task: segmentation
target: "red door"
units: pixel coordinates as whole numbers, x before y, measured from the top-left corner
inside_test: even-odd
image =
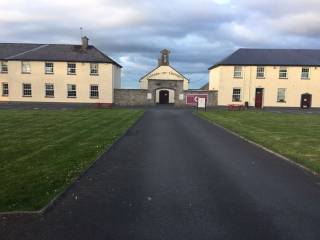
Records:
[[[262,88],[258,88],[256,89],[255,102],[255,108],[261,109],[263,105],[263,90]]]

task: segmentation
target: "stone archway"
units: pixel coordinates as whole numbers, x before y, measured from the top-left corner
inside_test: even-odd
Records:
[[[156,104],[174,104],[175,102],[175,90],[167,88],[161,88],[156,90]]]
[[[160,90],[159,93],[159,104],[169,104],[169,91],[167,90]]]

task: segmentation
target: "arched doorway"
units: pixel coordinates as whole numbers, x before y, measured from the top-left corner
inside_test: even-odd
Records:
[[[306,109],[307,109],[311,108],[312,102],[312,95],[308,93],[304,93],[306,94],[302,94],[301,97],[301,108]]]
[[[160,90],[159,95],[159,103],[162,104],[169,104],[169,91],[167,90]]]

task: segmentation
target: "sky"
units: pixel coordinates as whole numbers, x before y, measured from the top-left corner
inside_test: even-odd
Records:
[[[240,47],[251,48],[320,48],[320,0],[270,0],[266,1],[250,0],[83,0],[0,0],[0,42],[62,43],[73,44],[80,44],[80,27],[84,28],[82,33],[90,38],[90,44],[94,45],[123,66],[122,75],[122,88],[137,88],[139,78],[157,66],[157,59],[161,50],[165,48],[171,50],[170,64],[190,79],[190,88],[198,88],[208,82],[208,68]]]

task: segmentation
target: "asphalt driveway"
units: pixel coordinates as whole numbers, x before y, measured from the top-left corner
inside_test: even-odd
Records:
[[[161,109],[149,109],[138,123],[108,152],[78,181],[56,205],[42,216],[14,216],[1,218],[0,239],[110,239],[120,240],[124,239],[151,240],[226,239],[247,240],[304,239],[320,239],[320,178],[311,175],[299,168],[238,138],[215,126],[193,115],[190,110]]]

